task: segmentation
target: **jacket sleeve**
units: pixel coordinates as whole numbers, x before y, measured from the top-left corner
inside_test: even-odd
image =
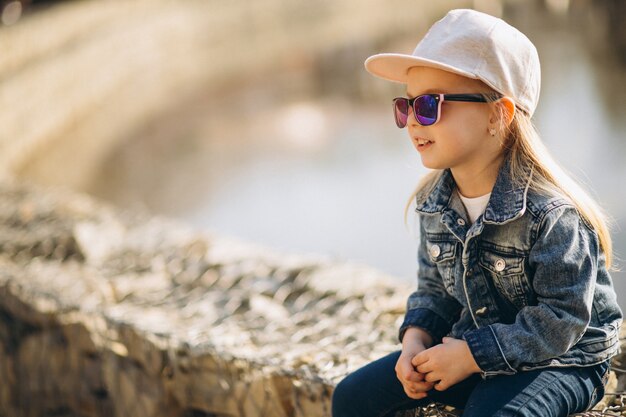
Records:
[[[410,327],[418,327],[428,332],[433,338],[434,343],[439,343],[443,337],[449,333],[453,324],[457,321],[461,310],[461,306],[458,301],[448,294],[444,286],[443,281],[435,263],[430,258],[427,246],[425,233],[422,220],[420,222],[418,253],[417,290],[408,297],[405,317],[399,331],[399,339],[401,343],[405,332]]]
[[[536,305],[526,306],[519,311],[513,324],[497,323],[467,332],[464,337],[478,365],[483,371],[484,376],[506,373],[515,373],[522,364],[538,363],[562,355],[581,339],[590,321],[597,271],[599,248],[597,235],[583,221],[574,207],[568,205],[554,208],[547,213],[539,223],[536,240],[529,253],[528,264],[531,284],[537,296]]]

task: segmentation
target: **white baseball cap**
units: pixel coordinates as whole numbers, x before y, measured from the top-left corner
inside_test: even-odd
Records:
[[[384,53],[371,56],[365,61],[365,67],[371,74],[390,81],[406,83],[409,68],[417,66],[433,67],[474,79],[479,79],[496,91],[513,99],[517,106],[531,116],[535,111],[540,94],[541,72],[538,54],[534,45],[523,33],[499,18],[470,9],[458,9],[450,11],[440,20],[433,25],[411,54]]]

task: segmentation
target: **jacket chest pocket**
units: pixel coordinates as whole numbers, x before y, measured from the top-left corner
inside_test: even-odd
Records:
[[[451,241],[433,240],[427,240],[427,249],[431,260],[436,264],[437,268],[447,292],[452,295],[454,289],[455,275],[454,273],[456,257],[456,242]]]
[[[524,257],[518,255],[496,251],[481,249],[479,253],[479,263],[487,277],[491,279],[495,287],[502,296],[513,304],[516,308],[520,309],[528,305],[531,298],[531,293],[530,286],[524,272]]]

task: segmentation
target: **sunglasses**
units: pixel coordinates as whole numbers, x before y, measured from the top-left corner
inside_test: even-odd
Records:
[[[394,115],[396,124],[400,128],[404,128],[407,124],[409,112],[409,108],[413,108],[413,114],[417,122],[423,126],[429,126],[435,124],[439,119],[441,115],[441,103],[445,101],[470,102],[476,102],[483,103],[497,101],[501,96],[497,94],[426,94],[417,96],[413,98],[399,97],[393,100]]]

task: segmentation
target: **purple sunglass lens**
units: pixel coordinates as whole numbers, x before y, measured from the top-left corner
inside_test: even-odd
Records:
[[[396,123],[399,128],[403,128],[407,125],[408,113],[409,109],[408,100],[400,98],[395,100],[394,101],[394,114]]]
[[[431,125],[435,123],[437,119],[438,109],[438,105],[437,101],[433,96],[429,95],[425,95],[423,96],[417,97],[413,104],[415,110],[415,114],[417,121],[421,124],[425,126]]]

